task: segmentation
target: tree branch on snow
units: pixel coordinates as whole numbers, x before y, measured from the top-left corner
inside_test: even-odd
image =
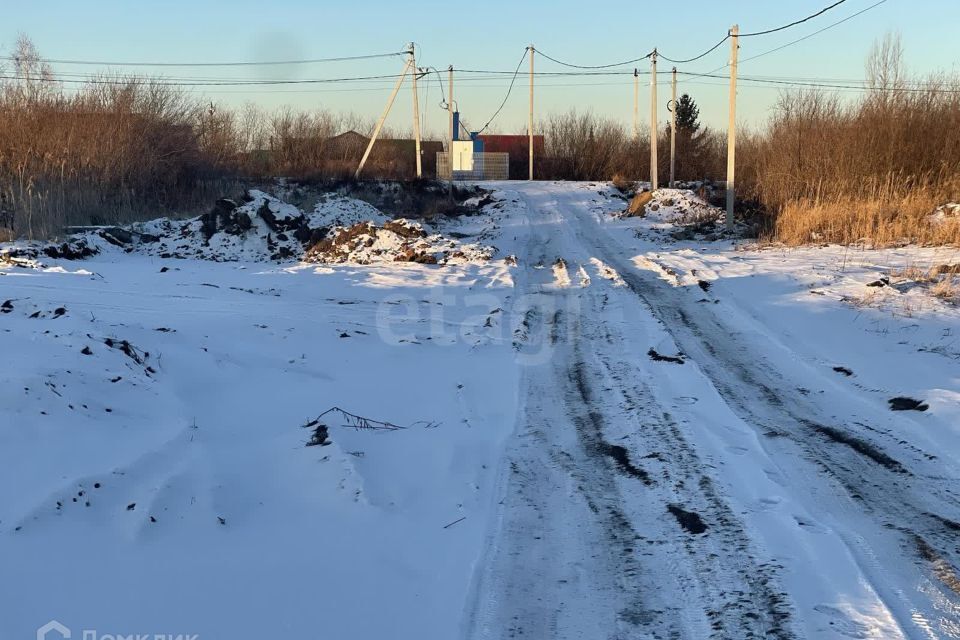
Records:
[[[332,407],[318,416],[312,421],[304,426],[308,428],[315,426],[321,422],[322,418],[330,414],[335,414],[340,416],[345,422],[343,426],[352,427],[358,430],[397,430],[406,428],[389,422],[376,420],[350,413],[338,407]]]

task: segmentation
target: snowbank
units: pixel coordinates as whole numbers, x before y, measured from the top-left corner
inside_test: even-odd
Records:
[[[82,259],[112,247],[128,252],[164,258],[196,259],[220,262],[294,262],[305,258],[310,262],[370,264],[380,262],[416,262],[434,264],[457,262],[483,263],[492,258],[495,250],[489,246],[462,243],[422,224],[391,217],[365,201],[333,193],[321,195],[313,210],[308,212],[262,191],[250,189],[240,203],[226,198],[218,200],[210,213],[186,220],[163,218],[122,227],[102,227],[86,229],[62,244],[12,243],[0,247],[0,261],[33,269],[44,266],[41,258]]]

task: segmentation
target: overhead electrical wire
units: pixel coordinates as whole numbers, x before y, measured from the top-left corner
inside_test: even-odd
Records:
[[[374,83],[379,86],[360,89],[341,89],[342,91],[379,90],[392,86],[387,81],[397,80],[399,75],[265,81],[183,82],[137,77],[129,79],[91,76],[83,79],[73,77],[63,78],[58,75],[38,77],[30,77],[0,74],[0,79],[51,82],[60,82],[76,84],[105,84],[109,85],[150,84],[179,87],[232,87],[352,83]],[[863,80],[824,77],[762,76],[741,76],[740,80],[799,86],[819,86],[831,88],[870,90]],[[525,56],[513,72],[485,71],[481,74],[459,80],[475,87],[496,87],[505,85],[488,82],[504,79],[503,73],[511,74],[506,101],[515,82]],[[598,74],[587,74],[576,72],[545,73],[542,75],[553,78],[630,77],[633,72],[621,71]],[[917,91],[934,90],[939,88],[938,83],[920,80],[908,80],[905,88]],[[719,75],[714,72],[720,69],[704,73],[677,71],[680,76],[727,79],[728,75]],[[436,75],[443,91],[442,71],[429,67],[418,69],[418,78]],[[601,86],[602,83],[581,83],[542,84],[539,86]],[[442,99],[439,104],[446,111],[446,100]],[[668,85],[668,80],[659,84]],[[621,83],[609,83],[613,86]]]
[[[478,132],[481,133],[486,130],[493,121],[500,113],[506,104],[511,94],[521,67],[528,54],[531,54],[530,47],[527,47],[517,66],[504,99],[494,114]]]
[[[252,80],[213,82],[171,82],[149,78],[135,77],[124,79],[110,79],[94,76],[84,79],[62,78],[51,76],[30,76],[0,75],[0,79],[87,84],[117,85],[144,84],[163,86],[190,87],[219,86],[259,86],[301,84],[316,84],[373,80],[394,79],[400,78],[400,74],[336,78],[316,79],[276,80]]]
[[[652,52],[639,58],[616,63],[600,65],[581,65],[564,62],[548,55],[537,49],[534,49],[535,54],[537,54],[560,65],[572,68],[583,69],[605,69],[633,64],[649,58],[653,55]]]
[[[847,1],[845,0],[840,0],[819,11],[804,18],[782,26],[767,30],[749,33],[740,33],[738,37],[749,37],[763,35],[778,32],[806,22],[825,13],[831,9]],[[713,46],[697,56],[691,58],[679,60],[670,58],[657,52],[658,57],[676,64],[684,64],[696,61],[711,53],[733,36],[729,30],[725,37]]]
[[[112,67],[232,67],[295,65],[355,61],[390,57],[409,54],[408,51],[326,58],[255,62],[187,62],[183,63],[169,62],[128,62],[58,59],[44,59],[43,62],[58,64],[107,66]],[[0,56],[2,60],[16,61],[20,59],[16,56]]]
[[[887,0],[879,0],[879,1],[865,8],[842,19],[807,35],[775,48],[743,59],[740,63],[750,61],[784,49],[815,36],[850,20],[887,2]]]
[[[315,85],[345,83],[374,83],[397,80],[398,74],[309,79],[269,80],[235,79],[212,77],[171,77],[149,78],[137,76],[129,78],[90,73],[59,72],[48,76],[20,76],[13,74],[0,74],[0,79],[85,84],[124,85],[136,83],[193,88],[213,87],[210,93],[231,93],[231,91],[216,91],[216,87],[269,87],[289,85]],[[701,59],[718,48],[732,36],[729,32],[724,38],[705,52],[688,59],[673,59],[654,51],[640,58],[605,65],[582,65],[565,62],[528,46],[514,71],[482,69],[457,69],[458,73],[474,75],[460,80],[464,82],[479,82],[509,75],[510,80],[504,100],[480,131],[486,130],[502,111],[509,99],[526,56],[536,54],[575,71],[539,71],[532,74],[539,77],[557,77],[620,76],[634,73],[626,70],[617,71],[609,70],[648,59],[655,54],[664,60],[678,64],[684,64]],[[351,61],[407,55],[409,50],[390,53],[328,58],[258,62],[226,62],[180,63],[158,62],[109,62],[82,60],[44,60],[55,64],[100,65],[143,67],[245,67]],[[861,85],[862,81],[810,78],[740,76],[744,82],[786,87],[821,88],[842,91],[865,91],[878,90]],[[795,40],[741,60],[747,62],[792,46],[859,16],[888,1],[879,1],[829,25]],[[804,18],[773,29],[741,34],[742,38],[778,32],[814,19],[846,1],[840,0]],[[416,70],[420,79],[433,73],[437,75],[441,93],[440,105],[445,111],[453,107],[446,102],[442,72],[434,67],[421,67]],[[956,90],[910,82],[911,86],[894,89],[901,91],[931,91],[957,93]],[[727,79],[726,75],[713,75],[727,65],[704,74],[679,71],[681,75],[691,78],[706,78]],[[547,83],[539,86],[600,86],[605,83]],[[320,89],[312,92],[339,91],[376,91],[381,87],[354,89]],[[246,90],[259,93],[294,93],[299,91]],[[0,56],[0,60],[17,60],[16,56]],[[429,78],[424,90],[429,97]],[[496,87],[495,83],[475,86]],[[639,71],[648,76],[650,71]]]
[[[692,58],[681,60],[676,60],[663,55],[657,52],[658,57],[670,62],[678,64],[683,64],[693,62],[702,58],[711,53],[727,41],[731,36],[728,31],[728,34],[716,44],[704,52]]]
[[[835,27],[861,15],[887,2],[887,0],[880,0],[873,4],[844,18],[822,28],[807,35],[782,45],[755,55],[745,58],[739,61],[740,64],[765,56],[784,49],[799,43]],[[726,63],[706,72],[710,75],[727,67]]]
[[[744,76],[738,76],[738,81],[753,82],[759,83],[800,87],[848,89],[863,91],[918,92],[954,93],[960,93],[960,89],[953,89],[936,86],[888,87],[873,87],[851,84],[836,84],[825,82],[809,82],[794,80],[786,80]],[[727,75],[708,74],[678,71],[678,74],[687,76],[723,79],[730,79]]]
[[[847,1],[845,0],[839,0],[832,4],[809,16],[782,26],[766,30],[748,33],[740,33],[738,37],[751,37],[765,35],[781,31],[806,22],[821,15]]]

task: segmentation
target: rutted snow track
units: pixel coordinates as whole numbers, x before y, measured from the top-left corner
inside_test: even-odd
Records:
[[[517,287],[536,302],[537,327],[529,327],[519,356],[526,359],[522,407],[501,476],[500,521],[490,533],[486,556],[477,576],[465,628],[470,638],[628,638],[957,637],[958,599],[942,576],[955,567],[958,503],[951,486],[936,474],[931,455],[906,447],[891,449],[851,423],[871,421],[867,407],[847,417],[825,397],[809,400],[774,360],[786,347],[755,331],[737,333],[725,325],[699,288],[678,287],[633,266],[628,254],[600,227],[589,208],[593,192],[537,183],[510,187],[527,203],[526,255],[521,255]],[[580,287],[570,287],[569,273],[580,273]]]

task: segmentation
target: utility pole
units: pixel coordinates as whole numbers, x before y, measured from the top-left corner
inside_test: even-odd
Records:
[[[454,182],[453,163],[453,149],[452,142],[458,138],[454,125],[454,95],[453,84],[454,80],[453,73],[453,65],[448,65],[448,79],[449,83],[448,96],[449,128],[449,142],[447,156],[447,160],[450,179],[448,193],[451,203],[453,200]]]
[[[635,142],[639,139],[639,76],[638,69],[634,68],[634,87],[633,120],[633,138]]]
[[[677,69],[673,66],[672,73],[672,78],[671,121],[670,165],[670,188],[674,188],[675,184],[676,134],[677,85]]]
[[[355,173],[355,178],[359,178],[361,173],[379,135],[386,119],[398,94],[402,84],[411,65],[411,61],[408,59],[405,65],[390,96],[383,112],[377,122],[373,133],[357,169]]]
[[[410,65],[413,71],[412,78],[413,110],[413,117],[415,140],[416,166],[417,179],[422,178],[421,138],[417,82],[417,75],[419,71],[416,66],[415,55],[415,44],[411,43],[409,49],[410,61]]]
[[[650,158],[651,165],[650,172],[651,190],[654,191],[658,189],[658,163],[657,150],[658,136],[657,85],[657,51],[655,48],[651,56],[651,97]]]
[[[529,180],[533,182],[534,176],[534,65],[535,49],[532,43],[527,50],[530,58],[529,85],[529,116],[528,123],[529,145]]]
[[[449,129],[449,138],[451,142],[449,151],[452,155],[452,141],[456,139],[454,128],[454,106],[454,90],[453,85],[454,81],[453,72],[453,65],[448,65],[448,82],[449,86],[448,93]]]
[[[736,134],[735,130],[736,118],[736,91],[737,73],[739,26],[734,24],[730,30],[731,42],[729,109],[728,138],[727,178],[726,189],[726,226],[728,230],[733,230],[734,226],[735,180],[735,164]]]

